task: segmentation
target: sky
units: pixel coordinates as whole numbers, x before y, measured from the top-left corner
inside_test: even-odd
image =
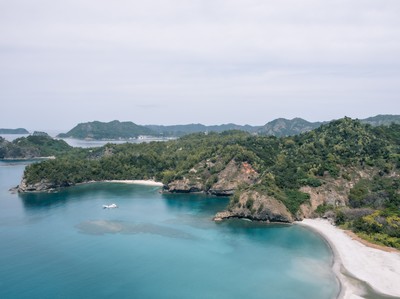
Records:
[[[400,0],[190,0],[67,0],[0,0],[0,128],[24,127],[30,130],[69,130],[78,123],[96,120],[105,121],[132,121],[138,124],[185,124],[190,123],[217,124],[230,123],[260,125],[279,117],[289,118],[300,117],[310,121],[324,121],[343,117],[364,118],[380,114],[400,114]]]

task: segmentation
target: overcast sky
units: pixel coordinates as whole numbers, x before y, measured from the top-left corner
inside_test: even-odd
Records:
[[[40,129],[69,129],[81,122],[94,121],[128,120],[140,124],[178,124],[193,123],[216,124],[229,123],[260,125],[279,117],[301,117],[311,121],[336,119],[345,116],[360,118],[381,114],[400,114],[400,0],[207,0],[67,0],[0,0],[0,128],[25,127],[29,130]]]

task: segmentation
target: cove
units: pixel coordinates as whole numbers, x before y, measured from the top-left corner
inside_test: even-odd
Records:
[[[240,220],[231,220],[216,224],[211,218],[227,205],[229,199],[202,195],[160,194],[158,187],[110,183],[98,183],[78,186],[51,193],[11,194],[8,190],[19,183],[26,161],[15,162],[0,162],[0,298],[216,298],[269,298],[273,299],[300,298],[331,299],[337,296],[339,287],[331,268],[332,258],[331,250],[322,238],[313,232],[295,225],[271,225]],[[102,204],[117,203],[118,209],[102,209]]]

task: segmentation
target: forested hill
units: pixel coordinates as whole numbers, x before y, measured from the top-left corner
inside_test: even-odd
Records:
[[[141,135],[158,135],[154,131],[148,128],[136,124],[131,122],[121,122],[116,120],[106,123],[97,121],[79,124],[68,132],[64,134],[59,134],[58,137],[63,138],[67,138],[69,137],[79,139],[109,140],[124,139],[136,138]]]
[[[315,129],[328,122],[310,122],[300,118],[289,119],[279,118],[269,122],[262,126],[238,125],[233,123],[220,125],[214,125],[208,126],[201,124],[173,125],[168,126],[158,125],[138,125],[131,122],[124,122],[114,121],[107,123],[97,121],[79,124],[68,132],[64,134],[59,134],[58,137],[62,138],[91,139],[100,139],[111,140],[137,138],[139,135],[143,135],[159,137],[179,137],[194,133],[217,132],[219,133],[230,130],[238,130],[258,135],[268,135],[280,137],[297,135]],[[396,115],[379,115],[362,120],[361,122],[375,126],[382,125],[389,125],[392,123],[400,123],[400,116]]]
[[[65,141],[61,140],[56,140],[52,138],[46,134],[42,132],[35,132],[36,134],[30,136],[18,138],[10,142],[1,137],[0,138],[0,159],[25,159],[41,157],[45,157],[54,156],[68,152],[72,150],[72,147],[68,145]]]
[[[399,193],[400,145],[400,125],[373,127],[347,117],[321,126],[315,130],[291,137],[254,136],[240,131],[229,131],[221,133],[199,133],[185,136],[174,141],[137,144],[107,145],[101,148],[75,150],[56,159],[30,165],[26,169],[20,191],[46,190],[94,180],[133,179],[155,179],[164,183],[166,192],[206,192],[217,195],[231,195],[231,201],[227,210],[217,215],[216,219],[243,217],[257,220],[290,222],[294,220],[319,214],[329,216],[361,233],[386,245],[400,246],[400,197]]]
[[[261,135],[268,135],[280,137],[296,135],[302,133],[313,130],[313,129],[317,128],[323,124],[323,122],[309,122],[301,118],[295,118],[290,120],[282,118],[279,118],[270,122],[269,122],[257,130],[256,132]]]

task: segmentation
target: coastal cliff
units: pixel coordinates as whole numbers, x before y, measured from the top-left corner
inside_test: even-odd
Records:
[[[22,193],[27,192],[47,192],[63,187],[69,187],[70,185],[66,183],[62,185],[56,184],[52,182],[50,182],[46,180],[42,180],[42,181],[30,184],[24,179],[23,178],[21,182],[18,186],[17,191]]]
[[[284,222],[289,223],[294,221],[293,217],[284,204],[276,199],[256,191],[247,191],[236,197],[231,203],[227,210],[217,213],[214,218],[215,221],[220,221],[231,218],[245,218],[258,221],[277,222]]]

